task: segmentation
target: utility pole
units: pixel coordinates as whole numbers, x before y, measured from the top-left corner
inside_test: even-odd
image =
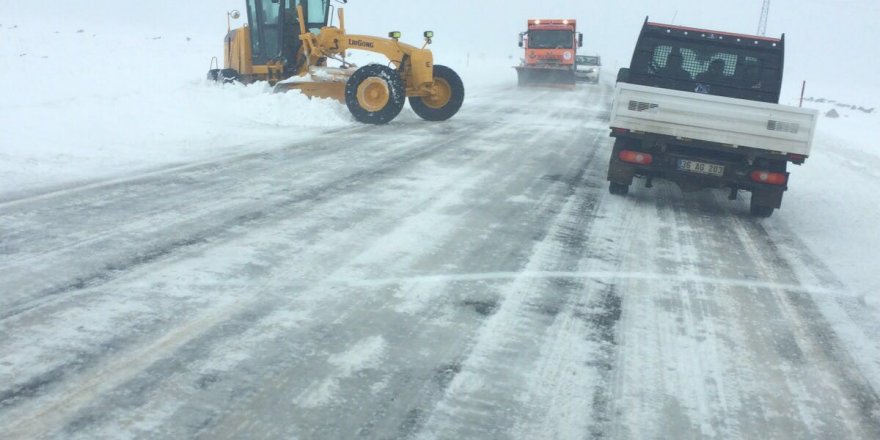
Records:
[[[770,4],[770,0],[763,0],[763,6],[760,19],[758,28],[757,35],[762,36],[766,35],[768,20]]]

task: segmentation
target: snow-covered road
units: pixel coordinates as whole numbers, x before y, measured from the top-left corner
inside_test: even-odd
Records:
[[[611,146],[607,118],[611,87],[582,85],[576,91],[497,88],[471,99],[456,118],[441,124],[424,123],[407,111],[389,127],[350,126],[283,148],[176,167],[0,204],[0,422],[5,438],[416,438],[421,439],[880,438],[880,369],[876,328],[870,328],[821,257],[811,253],[785,221],[751,219],[746,201],[729,202],[722,193],[682,194],[674,185],[656,181],[654,189],[635,188],[626,199],[608,195],[605,174]]]

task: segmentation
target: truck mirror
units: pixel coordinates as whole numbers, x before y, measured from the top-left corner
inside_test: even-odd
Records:
[[[524,47],[524,44],[521,40],[518,44],[520,48]]]
[[[578,33],[578,47],[582,47],[583,45],[583,35],[582,33]]]
[[[629,82],[630,73],[630,69],[628,68],[621,68],[618,73],[617,78],[617,82],[621,82],[625,83]]]

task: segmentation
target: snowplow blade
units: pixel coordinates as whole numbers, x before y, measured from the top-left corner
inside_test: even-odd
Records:
[[[310,98],[316,98],[333,99],[343,103],[345,102],[345,83],[333,82],[312,82],[286,83],[278,82],[273,89],[273,93],[285,93],[292,90],[298,90],[306,96]]]
[[[573,69],[541,68],[516,67],[518,78],[518,85],[522,87],[560,87],[571,88],[575,87],[576,83],[575,73]]]
[[[351,76],[355,69],[330,68],[326,67],[313,67],[309,69],[309,75],[291,77],[286,80],[276,83],[273,89],[273,93],[285,93],[292,90],[298,90],[310,98],[316,97],[321,98],[334,99],[345,104],[345,90],[346,82]]]

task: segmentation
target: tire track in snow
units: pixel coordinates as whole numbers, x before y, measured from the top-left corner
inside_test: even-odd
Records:
[[[570,397],[573,388],[591,387],[592,381],[572,380],[565,375],[574,360],[575,369],[587,361],[575,362],[581,352],[572,354],[567,350],[577,334],[593,334],[592,326],[615,325],[610,322],[589,321],[590,315],[578,315],[571,310],[587,289],[579,280],[538,279],[525,276],[515,278],[512,284],[504,288],[505,292],[497,309],[479,332],[458,373],[451,382],[443,397],[416,436],[420,438],[487,438],[506,437],[505,432],[523,434],[522,438],[529,438],[528,432],[541,432],[544,437],[555,428],[578,419],[583,423],[590,409],[586,402],[554,400],[554,392],[564,391]],[[525,274],[545,270],[573,270],[588,251],[584,241],[596,217],[594,213],[602,194],[600,182],[604,182],[604,176],[599,177],[607,148],[593,148],[575,176],[565,179],[569,187],[569,195],[546,235],[533,249],[528,263],[522,270]],[[523,366],[536,361],[537,377],[545,378],[533,381],[521,376]],[[587,144],[590,149],[605,133],[596,133]],[[564,422],[555,416],[566,416]],[[539,343],[546,338],[547,345]]]
[[[446,150],[460,139],[469,135],[469,130],[460,130],[453,136],[449,136],[424,148],[382,162],[382,167],[363,170],[316,188],[309,188],[304,195],[289,198],[260,211],[242,215],[201,233],[201,239],[191,245],[216,246],[241,234],[231,231],[245,226],[250,229],[267,228],[290,216],[292,210],[296,210],[298,215],[302,215],[320,205],[331,204],[340,197],[358,188],[368,186],[399,173],[404,169]],[[8,407],[26,398],[34,398],[67,378],[95,368],[102,364],[106,357],[116,354],[119,347],[126,347],[132,343],[128,336],[107,341],[92,351],[78,356],[75,364],[61,365],[23,383],[14,384],[0,393],[3,398],[0,407]],[[100,282],[84,284],[81,294],[92,292],[104,284],[116,281],[132,272],[171,257],[183,251],[192,252],[187,246],[165,248],[152,259],[141,259],[132,264],[112,269],[111,275],[102,274],[94,279]],[[141,368],[148,358],[154,360],[166,357],[167,351],[147,348],[147,352],[130,356],[139,360],[134,367],[121,369],[115,373],[116,380],[102,379],[102,387],[121,384]],[[221,321],[213,319],[197,319],[180,328],[178,334],[200,334],[212,328]],[[41,302],[28,309],[9,314],[2,325],[12,327],[15,319],[26,313],[35,314],[52,302]],[[188,339],[174,336],[175,347],[179,349]],[[230,310],[223,312],[220,316],[235,314]],[[86,386],[94,386],[95,382],[86,382]],[[250,303],[233,308],[238,310]],[[72,300],[69,296],[60,299]]]
[[[801,291],[775,288],[770,290],[783,307],[787,321],[797,332],[791,340],[796,347],[800,358],[823,362],[829,372],[833,371],[838,387],[844,398],[852,399],[859,419],[858,425],[850,428],[855,436],[865,435],[869,438],[880,438],[880,396],[869,380],[859,369],[859,365],[848,350],[811,296]],[[747,222],[738,217],[732,217],[740,240],[746,243],[750,256],[759,263],[755,265],[764,272],[764,279],[778,278],[781,272],[793,279],[798,279],[797,273],[780,250],[775,241],[759,221],[751,219]],[[821,436],[841,435],[839,430],[830,430],[825,432],[819,432]],[[828,272],[819,275],[827,281]]]
[[[831,286],[803,284],[773,240],[754,219],[746,220],[740,206],[731,206],[716,193],[683,194],[671,184],[660,181],[652,192],[637,190],[620,202],[628,203],[632,220],[626,228],[632,230],[651,221],[657,226],[642,230],[628,255],[639,255],[638,249],[655,251],[640,262],[631,258],[627,265],[639,264],[683,275],[682,283],[672,280],[651,286],[635,280],[619,282],[621,290],[635,293],[626,297],[621,329],[625,350],[621,353],[615,384],[615,412],[621,416],[612,424],[608,438],[638,438],[646,435],[666,437],[753,438],[757,436],[815,438],[843,435],[874,437],[878,427],[876,416],[865,415],[865,379],[852,375],[852,362],[834,357],[840,346],[825,337],[833,333],[811,306],[791,301],[836,292]],[[692,284],[689,280],[734,280],[718,284]],[[875,408],[876,398],[867,396],[868,408]]]
[[[344,194],[356,187],[373,184],[401,169],[424,160],[446,149],[468,133],[461,132],[425,149],[419,149],[380,163],[372,169],[361,170],[291,196],[285,196],[271,204],[254,207],[246,206],[247,212],[229,212],[222,202],[212,206],[208,211],[199,213],[183,224],[173,225],[165,229],[195,229],[184,232],[185,238],[161,243],[152,248],[138,249],[135,254],[119,260],[105,263],[95,271],[79,276],[65,284],[42,291],[37,298],[11,304],[0,313],[0,322],[20,314],[51,303],[57,297],[100,286],[131,270],[148,265],[179,252],[208,244],[218,237],[227,235],[234,229],[256,227],[261,227],[287,217],[293,213],[313,209],[312,205],[327,203],[340,194]],[[204,220],[221,213],[225,218],[220,223]],[[207,223],[209,227],[202,226],[202,222]],[[178,230],[172,236],[180,234]],[[86,243],[92,247],[95,243]]]
[[[283,431],[283,435],[302,436],[310,438],[372,438],[381,437],[406,438],[416,434],[431,412],[439,395],[462,369],[461,344],[467,341],[468,328],[480,324],[472,320],[488,317],[497,312],[498,302],[493,298],[465,296],[460,300],[455,299],[457,289],[438,288],[428,285],[432,299],[417,310],[407,306],[397,312],[406,315],[377,320],[384,325],[371,324],[368,328],[374,331],[390,326],[390,330],[380,330],[386,340],[397,341],[396,346],[401,344],[398,325],[403,321],[408,340],[425,341],[434,345],[429,357],[436,362],[424,364],[418,344],[401,346],[399,355],[386,360],[380,391],[373,393],[361,390],[362,385],[347,382],[349,392],[346,401],[329,400],[323,408],[299,408],[295,424],[300,430]],[[466,258],[464,267],[476,267],[487,263],[485,255],[509,255],[511,249],[517,249],[519,244],[490,239],[484,247],[477,241],[441,241],[448,250],[435,250],[431,244],[435,238],[430,241],[423,244],[420,259],[436,260],[438,251],[442,260],[448,262]],[[245,418],[240,424],[225,423],[211,430],[212,435],[231,432],[241,436],[260,435],[267,429],[265,420],[256,421]],[[436,321],[437,308],[446,308],[453,300],[457,314],[471,308],[470,314],[465,311],[466,323],[456,324],[460,329],[452,334]],[[345,334],[365,326],[360,321],[375,322],[377,311],[370,311],[361,310],[362,318],[354,321],[346,315],[334,320]],[[392,271],[399,267],[413,268],[408,259],[384,262],[387,255],[377,261],[369,257],[370,264],[355,273],[371,270]],[[268,392],[263,398],[246,403],[245,408],[265,408],[283,406],[287,402],[281,397]],[[489,202],[496,203],[507,195],[503,181],[492,187]],[[270,381],[284,389],[296,388],[296,379],[281,377]],[[405,287],[398,293],[402,298],[422,295],[417,281],[413,288]],[[431,336],[441,331],[440,340],[449,342],[437,347]],[[353,276],[347,275],[334,282],[350,285]],[[517,164],[514,156],[492,164]],[[556,203],[540,204],[541,209],[556,210]],[[556,215],[545,218],[542,213],[535,219],[543,223]],[[296,371],[313,371],[314,367],[301,367]],[[418,321],[412,322],[410,316],[417,312]],[[482,220],[476,213],[470,211],[469,216]],[[518,170],[522,176],[533,168]],[[494,262],[503,265],[510,263],[503,259]],[[330,424],[326,420],[344,420]],[[465,226],[482,223],[470,221]],[[462,231],[471,234],[470,227]],[[363,334],[363,330],[353,333]]]
[[[100,387],[101,391],[114,388],[126,389],[128,383],[140,383],[139,388],[144,385],[142,381],[136,382],[129,382],[129,378],[146,370],[146,365],[153,365],[158,358],[161,362],[149,368],[160,368],[161,363],[165,363],[168,356],[164,356],[165,351],[157,351],[148,349],[146,354],[133,357],[139,359],[140,365],[136,364],[130,368],[124,368],[111,378],[105,378],[107,382]],[[75,417],[68,427],[77,430],[88,429],[90,425],[99,422],[103,419],[95,419],[88,415],[88,410],[82,415],[86,418]],[[198,326],[202,330],[196,330],[194,333],[187,331],[187,334],[199,335],[212,330],[216,326],[209,323],[216,321],[198,319],[192,322],[193,325]],[[186,344],[193,339],[189,337],[183,338],[177,338],[173,338],[175,344]],[[187,350],[186,345],[179,345],[172,351]],[[255,225],[250,225],[252,228],[256,226],[269,227],[275,224],[260,224],[259,222]],[[143,271],[146,267],[136,269],[132,268],[128,273]],[[116,283],[125,281],[123,276],[112,281]],[[72,408],[65,408],[68,414],[76,409],[74,404]],[[217,316],[227,316],[230,314],[219,311]],[[211,247],[219,244],[211,242],[207,244]],[[199,342],[199,344],[205,344],[208,342]],[[52,416],[55,417],[61,416],[61,414]],[[96,390],[96,394],[102,394]],[[193,252],[184,252],[190,254]],[[87,382],[88,385],[93,382]]]

